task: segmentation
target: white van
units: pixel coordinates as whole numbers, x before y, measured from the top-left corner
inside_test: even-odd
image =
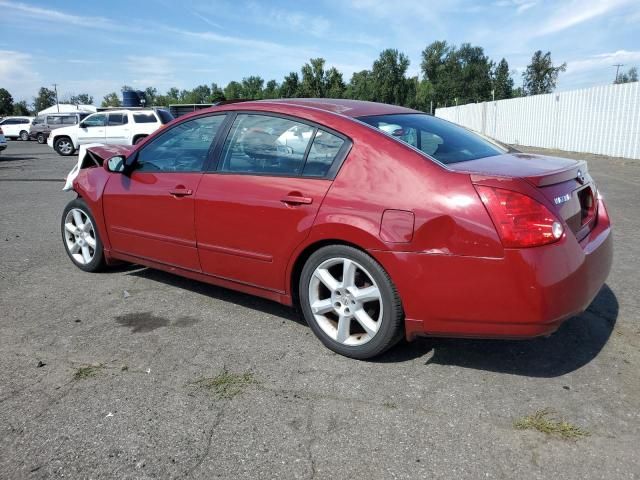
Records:
[[[25,141],[29,140],[29,131],[34,117],[18,116],[10,116],[0,120],[0,127],[3,131],[6,138],[14,140],[19,138]]]

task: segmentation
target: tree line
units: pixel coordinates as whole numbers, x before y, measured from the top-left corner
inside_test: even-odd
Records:
[[[171,104],[200,104],[235,99],[256,99],[312,97],[346,98],[395,104],[429,112],[438,107],[548,93],[555,89],[559,74],[566,70],[566,63],[555,65],[549,52],[535,51],[527,68],[521,74],[522,85],[515,86],[513,73],[505,57],[496,63],[486,55],[482,47],[464,43],[458,46],[442,41],[434,41],[421,52],[420,75],[411,77],[407,74],[410,63],[408,56],[396,49],[384,49],[370,68],[356,72],[346,82],[341,72],[334,67],[328,67],[324,58],[313,58],[303,65],[299,72],[291,72],[279,82],[274,79],[266,81],[258,75],[247,76],[240,81],[231,81],[224,88],[215,83],[200,85],[190,90],[171,88],[163,94],[151,85],[144,90],[146,106],[167,106]],[[0,88],[0,115],[15,114],[24,116],[56,104],[56,92],[42,86],[30,107],[26,101],[15,102],[6,89]],[[59,103],[93,104],[93,97],[85,93],[61,98]],[[121,107],[121,96],[114,91],[103,97],[102,107]],[[638,81],[637,68],[619,74],[614,83]],[[133,90],[126,84],[121,91]]]

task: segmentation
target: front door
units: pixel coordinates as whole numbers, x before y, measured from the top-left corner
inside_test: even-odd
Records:
[[[285,284],[286,269],[292,253],[309,234],[319,208],[331,184],[331,165],[344,149],[346,140],[310,125],[281,117],[259,114],[237,114],[219,157],[216,171],[204,174],[197,191],[195,215],[199,254],[203,272],[220,277],[280,292],[288,290]]]
[[[107,114],[101,113],[91,115],[84,119],[78,127],[78,143],[79,145],[91,143],[105,143],[105,130],[107,119]]]
[[[115,251],[195,271],[201,271],[196,245],[194,221],[194,196],[203,175],[202,171],[217,132],[224,119],[224,115],[200,117],[177,124],[151,141],[139,151],[133,165],[133,171],[129,174],[115,174],[108,180],[103,196],[104,209],[108,233],[112,247]]]

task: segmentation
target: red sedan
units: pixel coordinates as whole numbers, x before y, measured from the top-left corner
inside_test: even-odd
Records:
[[[360,101],[323,99],[242,102],[204,110],[179,118],[134,147],[112,146],[90,148],[72,185],[79,197],[68,204],[62,215],[62,236],[68,256],[81,269],[92,272],[117,261],[128,261],[299,307],[316,336],[329,348],[341,354],[362,359],[378,355],[402,339],[421,335],[523,338],[552,334],[565,319],[584,311],[604,284],[612,263],[612,239],[609,215],[584,162],[515,152],[450,123],[407,108]]]

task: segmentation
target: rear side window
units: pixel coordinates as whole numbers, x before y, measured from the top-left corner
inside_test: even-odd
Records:
[[[47,119],[47,124],[50,125],[61,125],[63,122],[63,117],[55,116],[48,116]]]
[[[155,123],[158,121],[153,113],[135,113],[134,112],[133,117],[135,123]]]
[[[118,126],[123,125],[128,123],[128,119],[127,114],[119,113],[110,113],[108,116],[108,126]]]
[[[344,140],[328,132],[319,129],[317,131],[307,157],[303,172],[303,176],[320,177],[326,176],[344,144]]]
[[[171,122],[174,118],[172,114],[171,116],[171,113],[167,111],[162,109],[158,109],[157,111],[156,109],[156,113],[159,117],[162,124],[165,124]]]
[[[283,118],[271,116],[250,114],[239,114],[236,118],[224,146],[222,156],[222,162],[219,170],[225,172],[295,176],[299,175],[303,169],[305,154],[314,132],[314,127]]]
[[[45,117],[43,117],[39,116],[35,118],[32,123],[34,125],[39,124],[43,124],[45,121]]]
[[[408,144],[420,150],[444,164],[455,163],[504,154],[506,150],[476,134],[468,130],[443,120],[424,114],[392,114],[376,116],[361,117],[360,120],[381,130],[390,136]]]
[[[205,117],[201,117],[181,123],[163,133],[142,148],[136,161],[136,171],[160,173],[165,172],[192,172],[201,171],[212,143],[225,118],[224,114]]]
[[[62,117],[62,124],[67,125],[74,125],[78,123],[78,120],[76,116],[74,115],[72,116]]]

